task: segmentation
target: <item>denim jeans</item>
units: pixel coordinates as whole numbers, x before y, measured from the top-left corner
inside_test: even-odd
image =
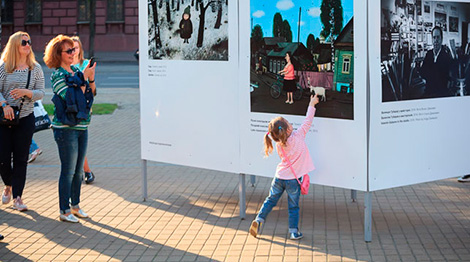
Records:
[[[33,113],[20,119],[19,125],[15,126],[0,126],[0,174],[5,185],[8,186],[12,186],[12,192],[13,198],[22,197],[23,189],[24,191],[27,169],[28,152],[35,127],[34,121],[35,121],[34,115]],[[13,157],[13,166],[12,163],[12,155]]]
[[[270,191],[268,196],[264,202],[256,218],[257,221],[264,222],[266,218],[283,194],[284,190],[287,192],[288,199],[289,229],[289,233],[293,233],[298,232],[299,214],[299,209],[300,187],[296,179],[289,180],[285,180],[274,178],[271,185]]]
[[[33,138],[29,149],[29,154],[32,154],[35,150],[39,149],[39,147],[35,141],[34,140]]]
[[[58,146],[59,155],[61,163],[61,171],[59,181],[59,202],[60,212],[63,214],[70,212],[70,203],[73,208],[79,208],[80,196],[84,161],[86,153],[88,136],[88,130],[56,129],[53,129],[54,134],[54,138]]]

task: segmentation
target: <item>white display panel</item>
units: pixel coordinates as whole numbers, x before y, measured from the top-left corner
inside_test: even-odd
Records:
[[[470,168],[467,157],[470,153],[470,136],[470,123],[468,119],[470,108],[470,99],[464,91],[440,86],[439,92],[433,92],[432,85],[435,81],[419,82],[417,74],[430,78],[426,65],[417,71],[406,67],[412,63],[404,57],[418,58],[416,63],[421,64],[419,58],[423,59],[428,52],[433,52],[432,29],[436,24],[446,28],[443,32],[443,44],[449,48],[442,52],[455,54],[465,40],[463,36],[468,36],[468,24],[464,29],[463,22],[470,21],[470,4],[466,1],[419,1],[414,5],[401,6],[394,0],[369,1],[370,76],[371,80],[370,103],[370,152],[369,156],[370,169],[369,182],[371,191],[437,180],[466,174]],[[456,59],[444,68],[451,71],[456,65]],[[400,86],[395,79],[406,79]],[[452,74],[455,79],[458,69]],[[402,63],[405,69],[401,71]],[[455,20],[460,21],[456,25]],[[407,40],[410,44],[404,44]]]
[[[317,113],[310,132],[305,139],[316,168],[310,175],[312,183],[367,191],[367,153],[366,74],[367,70],[366,29],[366,1],[343,1],[343,5],[354,6],[354,94],[351,99],[352,106],[347,117],[335,117],[333,112],[328,111],[337,107],[339,96],[352,95],[328,90],[326,102],[322,102],[318,105]],[[275,12],[280,12],[287,21],[288,17],[287,7],[259,0],[261,8],[248,1],[240,1],[240,85],[241,169],[242,173],[273,177],[279,160],[276,152],[268,158],[263,158],[263,138],[270,120],[275,117],[282,116],[292,123],[295,129],[302,123],[307,108],[309,97],[303,97],[292,105],[284,104],[285,94],[276,100],[268,95],[255,95],[263,91],[261,83],[267,79],[255,76],[250,65],[253,61],[250,52],[250,38],[252,29],[260,20],[255,18],[265,15],[273,16],[267,9],[278,8]],[[315,10],[319,10],[320,4],[314,6],[311,1],[283,1],[290,2],[292,8],[300,9],[302,17],[300,24],[313,23],[313,19],[318,22],[319,17],[315,16]],[[271,30],[265,30],[266,25],[263,29],[264,36],[272,36]],[[250,83],[259,84],[256,90],[250,90]],[[303,106],[292,110],[288,106],[294,106],[299,104]],[[267,63],[265,70],[271,70]],[[292,31],[298,31],[296,26]],[[273,102],[278,106],[272,107]],[[266,9],[263,10],[263,3]]]
[[[179,7],[165,8],[172,2],[139,0],[139,29],[141,113],[141,133],[142,159],[199,167],[230,172],[239,172],[239,152],[238,73],[238,7],[236,1],[221,1],[220,23],[217,29],[219,10],[217,4],[213,13],[208,1],[201,1],[203,6],[192,6],[190,1]],[[182,33],[183,15],[189,11],[193,34],[189,37]],[[204,26],[199,27],[202,10],[205,10]],[[199,32],[201,27],[204,32],[202,40]],[[158,17],[154,19],[154,10]],[[156,6],[151,6],[155,2]],[[157,5],[161,2],[162,6]]]

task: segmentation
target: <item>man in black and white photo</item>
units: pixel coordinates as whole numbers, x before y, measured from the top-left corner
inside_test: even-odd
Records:
[[[432,30],[433,49],[428,51],[427,52],[420,71],[421,75],[426,81],[426,86],[423,97],[427,98],[442,97],[450,96],[451,94],[449,89],[450,75],[450,69],[452,60],[447,47],[442,45],[443,41],[443,29],[436,25]]]

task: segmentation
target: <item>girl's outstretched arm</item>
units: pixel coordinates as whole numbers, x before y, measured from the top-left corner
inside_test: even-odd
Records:
[[[309,105],[305,119],[298,131],[303,137],[305,137],[307,132],[308,132],[312,124],[313,120],[316,110],[315,106],[319,103],[319,100],[316,94],[314,95],[316,96],[311,96]]]

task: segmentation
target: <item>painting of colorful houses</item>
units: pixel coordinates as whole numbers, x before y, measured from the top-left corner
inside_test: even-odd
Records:
[[[259,0],[251,0],[250,4],[251,22],[251,59],[250,70],[251,112],[301,115],[305,114],[311,93],[315,90],[320,96],[321,103],[317,107],[317,116],[321,117],[345,119],[354,119],[353,107],[354,85],[354,73],[353,0],[279,0],[275,2]],[[286,65],[286,53],[291,54],[291,62],[294,67],[297,89],[294,93],[294,104],[286,103],[286,92],[282,90],[283,80],[279,73]]]

